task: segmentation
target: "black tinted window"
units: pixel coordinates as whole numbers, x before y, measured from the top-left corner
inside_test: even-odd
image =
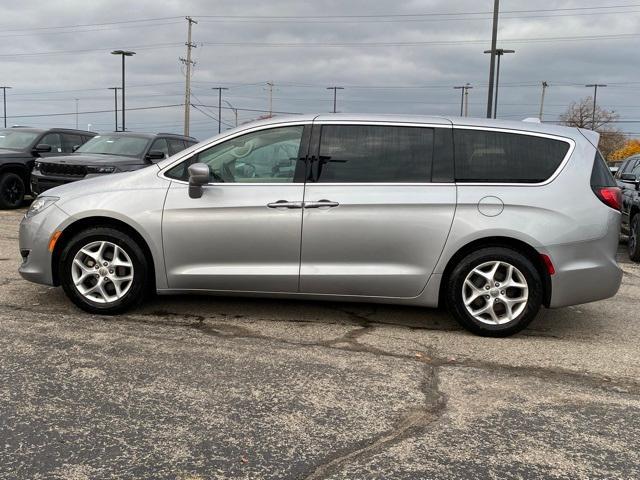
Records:
[[[319,182],[351,182],[430,182],[433,151],[433,129],[413,127],[374,126],[358,125],[331,125],[322,127],[321,137]]]
[[[596,152],[594,163],[593,168],[592,166],[591,183],[590,181],[592,187],[597,187],[616,186],[616,183],[605,161],[601,155],[600,152]]]
[[[179,139],[173,139],[169,138],[171,139],[167,139],[171,153],[172,155],[177,153],[185,149],[186,148],[186,144],[183,140]]]
[[[496,182],[537,183],[547,180],[557,169],[562,162],[569,148],[569,144],[563,141],[528,135],[511,133],[466,129],[455,129],[454,133],[455,157],[455,177],[457,181],[468,182]]]
[[[73,152],[74,147],[79,147],[84,143],[82,138],[80,135],[70,134],[62,134],[63,148],[63,152]]]

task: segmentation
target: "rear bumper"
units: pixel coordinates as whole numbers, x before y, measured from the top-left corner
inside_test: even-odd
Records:
[[[611,216],[607,233],[603,238],[591,241],[554,246],[546,248],[544,252],[550,256],[556,270],[555,274],[551,276],[552,290],[550,305],[551,308],[587,303],[612,297],[618,292],[622,279],[622,271],[617,264],[615,257],[618,247],[620,227],[620,215],[615,213]]]

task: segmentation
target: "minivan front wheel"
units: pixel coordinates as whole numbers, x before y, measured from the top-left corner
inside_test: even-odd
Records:
[[[98,227],[85,230],[73,237],[63,250],[60,261],[61,284],[66,294],[77,306],[90,313],[105,314],[115,314],[128,310],[140,302],[146,290],[148,267],[144,253],[136,241],[128,235],[115,229],[106,227]]]
[[[463,258],[452,271],[446,297],[449,309],[463,327],[479,335],[500,337],[512,335],[526,327],[533,319],[540,309],[543,295],[542,281],[536,268],[528,258],[512,249],[501,247],[487,247],[474,252]]]

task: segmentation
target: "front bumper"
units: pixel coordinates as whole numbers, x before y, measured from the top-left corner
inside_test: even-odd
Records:
[[[24,217],[19,227],[19,245],[22,262],[19,268],[20,275],[27,280],[37,283],[48,285],[54,285],[52,270],[52,255],[48,248],[51,237],[57,230],[62,230],[65,222],[71,217],[54,204],[40,213],[31,218]]]
[[[49,189],[62,185],[80,180],[87,177],[60,176],[45,175],[38,171],[32,171],[30,181],[31,191],[36,195],[40,194]]]

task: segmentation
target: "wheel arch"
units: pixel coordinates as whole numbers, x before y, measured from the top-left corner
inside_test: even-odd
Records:
[[[156,280],[156,272],[154,260],[152,252],[147,242],[141,234],[133,227],[124,221],[105,216],[92,216],[79,219],[65,227],[62,232],[55,245],[51,258],[51,266],[53,285],[60,285],[59,270],[59,263],[62,252],[71,239],[79,232],[87,228],[104,227],[108,227],[117,229],[131,236],[139,245],[143,251],[148,264],[149,272],[150,290],[155,292]]]
[[[543,305],[548,307],[551,299],[552,287],[550,275],[544,262],[541,257],[539,252],[531,245],[521,240],[512,237],[500,236],[492,236],[474,240],[460,247],[449,259],[443,272],[442,280],[439,289],[439,304],[444,306],[444,296],[449,282],[448,281],[451,274],[456,265],[468,254],[480,248],[491,247],[500,247],[512,249],[522,254],[530,260],[540,275],[543,285]]]

